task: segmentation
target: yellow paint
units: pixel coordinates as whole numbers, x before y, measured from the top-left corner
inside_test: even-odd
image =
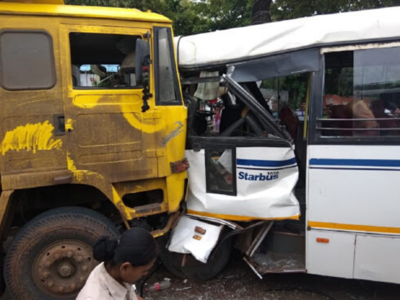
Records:
[[[54,129],[53,125],[48,122],[50,121],[45,121],[44,123],[28,124],[23,126],[19,126],[11,131],[6,132],[5,136],[2,142],[2,152],[3,156],[7,151],[17,151],[24,150],[31,151],[35,153],[39,150],[44,150],[61,149],[62,145],[62,141],[59,139],[53,139],[53,133]]]
[[[155,133],[164,129],[165,127],[161,119],[149,119],[145,120],[138,118],[137,117],[137,113],[129,112],[124,112],[123,115],[127,122],[133,127],[139,130],[140,130],[144,133]],[[123,105],[120,106],[123,107]]]
[[[128,220],[132,219],[130,216],[131,212],[135,210],[131,209],[130,209],[126,206],[124,204],[121,197],[119,195],[117,191],[113,186],[112,189],[112,194],[113,198],[112,200],[120,212],[122,216],[126,227],[128,228],[130,227],[127,221]]]
[[[74,178],[79,182],[80,182],[83,180],[84,172],[88,172],[87,171],[83,171],[77,170],[77,169],[74,162],[70,156],[70,154],[71,153],[67,152],[67,164],[68,170],[72,171],[73,173]]]
[[[317,228],[333,230],[359,231],[368,232],[384,233],[391,234],[400,234],[400,228],[396,227],[383,227],[379,226],[361,225],[335,223],[319,222],[309,221],[308,226],[312,228]]]
[[[74,91],[71,91],[70,94],[73,98],[73,105],[83,108],[88,109],[103,105],[103,106],[118,105],[123,104],[128,106],[128,108],[133,107],[138,108],[141,107],[142,103],[141,97],[138,95],[142,92],[140,90],[132,92],[133,91],[118,91],[117,95],[114,90],[97,90],[89,91],[78,90]],[[137,108],[135,111],[139,111]]]
[[[87,94],[87,91],[75,90],[70,91],[70,95],[73,99],[73,104],[78,107],[85,109],[95,109],[103,105],[119,105],[124,118],[132,127],[145,133],[154,133],[163,130],[165,126],[161,118],[154,118],[154,111],[150,110],[145,113],[140,113],[143,103],[141,99],[137,96],[138,101],[133,96],[131,91],[123,92],[119,90],[117,96],[113,90],[107,91],[101,91],[104,93],[100,95],[93,95]],[[107,97],[107,102],[101,102],[103,97]],[[131,99],[135,100],[133,103]]]
[[[67,122],[65,124],[65,130],[68,131],[72,131],[74,128],[75,121],[71,119],[67,119]]]
[[[168,211],[170,212],[174,212],[178,210],[179,210],[181,202],[185,200],[184,198],[185,188],[185,180],[187,177],[187,172],[184,172],[180,173],[172,174],[166,178],[167,188]]]
[[[241,216],[231,215],[215,214],[204,212],[200,212],[188,209],[187,213],[190,214],[203,216],[216,218],[229,220],[236,221],[242,221],[246,222],[256,220],[299,220],[300,216],[300,215],[293,216],[289,217],[277,218],[263,218],[253,217]]]
[[[0,12],[6,14],[20,14],[39,15],[58,16],[63,17],[86,18],[117,19],[120,20],[132,20],[150,22],[172,23],[172,21],[160,14],[143,12],[137,9],[116,8],[110,7],[77,6],[69,5],[39,4],[29,5],[22,3],[16,3],[0,2]],[[51,2],[57,0],[32,0],[32,2]]]
[[[71,153],[67,152],[67,162],[68,170],[74,171],[78,170],[77,169],[73,160],[71,159],[70,154]]]

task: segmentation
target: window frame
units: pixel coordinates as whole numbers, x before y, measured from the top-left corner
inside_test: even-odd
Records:
[[[142,85],[133,87],[116,87],[118,88],[113,87],[91,86],[74,86],[72,81],[72,85],[71,85],[73,90],[95,91],[100,90],[142,90],[143,86]],[[72,65],[71,41],[70,37],[72,33],[87,34],[111,35],[132,36],[141,36],[142,39],[144,37],[143,36],[139,34],[128,34],[122,33],[100,32],[78,31],[69,31],[68,33],[69,55],[70,65]],[[73,76],[72,72],[72,68],[71,70],[71,75],[70,73],[71,81]],[[107,65],[107,63],[103,63],[105,64],[99,64],[102,65]]]
[[[53,37],[48,31],[44,30],[35,30],[37,29],[32,30],[26,29],[27,30],[15,29],[4,29],[0,31],[0,37],[6,33],[38,33],[46,35],[49,39],[49,51],[51,63],[52,80],[52,84],[48,86],[44,87],[37,87],[15,88],[10,88],[5,86],[3,80],[3,68],[0,62],[0,85],[4,90],[13,91],[39,90],[51,90],[56,86],[57,82],[57,77],[55,60],[54,49]],[[1,46],[0,48],[0,55],[1,53]]]
[[[205,156],[205,165],[206,193],[217,194],[232,196],[237,196],[237,179],[236,156],[236,146],[217,142],[212,144],[210,143],[206,145],[204,150]],[[232,192],[228,191],[220,190],[215,190],[210,188],[211,183],[211,179],[208,171],[209,169],[209,153],[211,149],[216,149],[218,148],[228,150],[228,149],[232,151]]]
[[[161,27],[157,26],[153,27],[154,37],[154,64],[155,80],[156,106],[182,106],[182,96],[180,90],[180,85],[178,79],[178,75],[174,49],[173,44],[172,36],[172,32],[170,27]],[[170,56],[172,64],[172,75],[174,83],[173,85],[174,87],[176,100],[172,101],[161,101],[160,96],[160,85],[159,62],[159,30],[166,29],[168,37]]]
[[[146,33],[151,32],[151,27],[146,28],[134,27],[105,26],[97,25],[89,25],[82,28],[82,26],[74,24],[69,24],[61,27],[62,39],[62,46],[61,48],[62,58],[65,54],[65,60],[63,60],[64,67],[67,69],[67,83],[70,95],[75,95],[83,93],[86,94],[105,92],[105,91],[119,94],[130,93],[133,91],[141,91],[142,88],[114,88],[104,87],[94,88],[90,87],[86,88],[74,88],[73,83],[72,65],[72,64],[70,33],[93,34],[102,34],[140,36],[145,37]],[[151,75],[150,78],[150,87],[152,86],[153,82]],[[149,41],[151,50],[152,43],[151,38]]]
[[[323,136],[321,126],[323,122],[321,122],[323,110],[323,101],[325,85],[325,53],[374,49],[400,47],[400,42],[389,42],[376,41],[368,44],[354,44],[343,46],[336,46],[320,48],[320,69],[314,73],[311,89],[311,99],[309,124],[308,128],[309,134],[309,139],[308,143],[311,145],[400,145],[400,136]]]

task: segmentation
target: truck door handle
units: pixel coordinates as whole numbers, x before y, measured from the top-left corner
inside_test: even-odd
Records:
[[[63,115],[57,114],[59,115],[54,115],[54,127],[55,135],[57,136],[66,134],[65,133],[65,119],[64,115]]]

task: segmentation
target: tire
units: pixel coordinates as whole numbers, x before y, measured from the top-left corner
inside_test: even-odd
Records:
[[[198,261],[191,255],[186,255],[185,264],[182,268],[183,254],[176,253],[168,251],[166,247],[168,239],[168,236],[163,236],[159,238],[160,254],[161,259],[164,265],[171,273],[180,278],[184,279],[189,278],[198,281],[204,281],[209,280],[217,276],[226,266],[229,262],[232,250],[232,238],[227,239],[212,252],[206,264]]]
[[[6,288],[3,274],[1,272],[0,274],[0,298],[5,292]],[[0,270],[3,270],[4,268],[4,254],[3,247],[0,247]]]
[[[170,234],[166,234],[156,239],[158,243],[160,251],[160,258],[164,266],[174,275],[180,278],[185,279],[185,275],[182,271],[181,262],[182,262],[182,258],[181,254],[170,252],[167,248],[167,246]]]
[[[118,237],[119,233],[115,225],[103,215],[89,209],[77,207],[66,207],[48,211],[38,216],[23,227],[15,238],[6,256],[5,261],[4,275],[7,286],[14,300],[53,300],[57,299],[70,300],[74,299],[85,282],[88,276],[97,263],[92,256],[92,247],[97,238],[104,235]]]

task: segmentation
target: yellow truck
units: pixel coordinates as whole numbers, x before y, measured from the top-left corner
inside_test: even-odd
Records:
[[[63,0],[0,1],[0,124],[1,156],[0,160],[1,188],[0,206],[1,236],[6,253],[4,264],[5,281],[14,299],[74,299],[96,263],[92,257],[91,245],[101,235],[117,235],[126,228],[140,226],[152,231],[155,236],[164,235],[177,218],[187,184],[185,149],[187,109],[184,105],[177,73],[171,21],[158,14],[131,9],[108,8],[64,5]]]
[[[243,258],[259,276],[270,272],[305,271],[304,228],[297,230],[300,214],[304,220],[305,207],[298,202],[295,191],[299,173],[293,140],[278,120],[274,119],[257,83],[260,72],[275,70],[285,59],[268,58],[268,69],[257,61],[246,64],[234,59],[226,62],[231,54],[242,54],[247,48],[242,46],[224,47],[233,41],[239,41],[226,32],[205,34],[176,40],[179,56],[175,54],[171,20],[157,14],[131,9],[63,5],[63,0],[0,0],[0,138],[1,144],[0,167],[1,185],[0,208],[0,236],[5,256],[0,254],[0,269],[4,269],[4,282],[15,300],[37,300],[74,299],[97,262],[93,259],[91,247],[96,239],[103,235],[117,236],[129,227],[141,227],[151,232],[159,240],[162,263],[176,276],[205,280],[215,277],[228,263],[233,244],[243,253]],[[256,268],[259,249],[267,249],[267,266],[275,266],[276,259],[285,263],[277,268]],[[254,27],[244,28],[249,41],[256,42]],[[211,120],[223,109],[219,126]],[[293,228],[296,232],[279,232],[279,228]],[[228,52],[218,56],[216,49]],[[243,61],[252,57],[244,52]],[[294,253],[279,253],[294,248]],[[217,40],[221,46],[214,48]]]

